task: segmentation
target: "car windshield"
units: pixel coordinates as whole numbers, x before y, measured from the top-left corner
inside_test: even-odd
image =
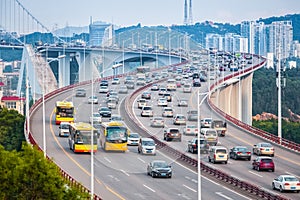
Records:
[[[170,133],[178,133],[180,131],[177,129],[170,129]]]
[[[100,111],[110,111],[110,109],[105,107],[106,108],[101,108]]]
[[[226,150],[224,149],[218,149],[217,148],[216,153],[221,153],[226,154]]]
[[[272,147],[272,145],[268,143],[263,143],[262,142],[261,147]]]
[[[100,117],[100,114],[99,113],[95,113],[94,112],[93,117]]]
[[[246,147],[240,147],[236,149],[238,150],[236,151],[242,151],[243,152],[248,151]]]
[[[167,168],[168,167],[167,163],[163,162],[154,162],[153,164],[154,168]]]
[[[139,134],[135,133],[132,133],[128,136],[131,138],[139,138]]]
[[[207,131],[206,134],[208,136],[216,136],[217,135],[215,131]]]
[[[272,159],[266,158],[260,160],[264,163],[271,163],[272,161]]]
[[[197,111],[195,110],[193,110],[188,113],[192,114],[197,114]]]
[[[143,110],[152,110],[152,108],[150,107],[143,107]]]
[[[285,181],[298,182],[299,180],[295,177],[285,177],[284,179]]]
[[[69,129],[69,125],[67,124],[61,124],[61,129]]]
[[[154,141],[142,141],[142,145],[147,146],[154,146],[155,145]]]
[[[205,140],[200,140],[200,144],[207,144],[207,141]],[[196,141],[197,143],[197,140]]]

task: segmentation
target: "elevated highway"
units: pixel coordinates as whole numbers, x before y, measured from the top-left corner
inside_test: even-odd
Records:
[[[185,146],[184,142],[178,145],[179,151],[176,147],[170,146],[176,150],[170,153],[176,152],[175,156],[164,157],[164,150],[169,148],[160,142],[158,143],[163,148],[157,158],[160,159],[167,159],[173,163],[176,183],[172,181],[162,180],[157,180],[166,187],[157,187],[157,181],[150,179],[145,174],[145,164],[154,158],[150,157],[137,157],[135,148],[131,148],[126,152],[126,156],[118,154],[102,152],[97,152],[95,167],[96,165],[95,181],[97,184],[95,192],[105,199],[137,199],[135,198],[147,199],[154,195],[161,199],[168,199],[171,197],[175,199],[196,199],[196,194],[197,174],[194,172],[197,165],[197,161],[185,151]],[[77,116],[77,120],[83,120],[87,121],[89,115],[86,111],[85,102],[74,98],[74,94],[72,86],[48,95],[46,103],[47,112],[47,126],[51,132],[47,132],[47,154],[63,169],[65,173],[70,174],[78,181],[89,187],[90,174],[89,169],[90,157],[86,155],[79,155],[71,153],[66,143],[65,138],[59,138],[57,135],[57,129],[53,124],[53,106],[56,99],[73,99],[81,114]],[[203,199],[218,199],[228,195],[233,199],[252,198],[236,194],[228,188],[224,190],[224,187],[219,185],[210,180],[204,178],[202,183],[203,185]],[[231,146],[243,142],[248,141],[247,146],[250,145],[249,141],[255,141],[257,138],[247,134],[245,132],[235,128],[237,124],[229,128],[229,133],[222,143],[227,146]],[[37,109],[31,117],[31,131],[38,144],[42,144],[41,123],[41,109]],[[219,173],[219,179],[225,178],[229,181],[248,180],[251,170],[238,172],[231,174],[231,164],[230,162],[224,173]],[[261,182],[261,177],[252,179],[254,183],[258,182],[263,188],[268,188],[268,182],[271,178],[271,174],[266,181]],[[297,162],[290,161],[288,168],[290,173],[295,172],[294,166],[299,167]],[[280,168],[280,173],[285,168],[281,166],[288,161],[278,161]],[[193,167],[183,167],[181,162],[188,162]],[[218,170],[210,170],[215,168],[208,165],[210,172],[214,173],[221,172]],[[210,115],[214,115],[207,106],[204,112]],[[137,188],[132,185],[122,184],[131,182],[138,183]],[[285,150],[279,150],[278,155],[289,153]],[[122,102],[119,112],[124,109],[125,106]],[[243,168],[248,169],[247,163],[243,163]],[[135,92],[140,92],[147,88],[142,88]],[[236,178],[228,179],[229,174]],[[244,141],[239,140],[243,134]],[[59,96],[55,95],[63,91]],[[204,156],[202,162],[206,162]],[[203,168],[207,170],[206,164]],[[191,102],[195,101],[192,97]],[[172,186],[168,184],[172,182]],[[37,107],[40,102],[37,102]],[[239,165],[241,163],[234,163]],[[152,182],[150,185],[148,181]],[[30,138],[33,139],[31,134]],[[148,124],[148,122],[142,124]]]

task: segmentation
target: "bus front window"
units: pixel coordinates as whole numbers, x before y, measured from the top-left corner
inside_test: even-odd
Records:
[[[107,130],[107,136],[106,140],[109,142],[118,143],[122,143],[127,142],[127,129],[123,127],[109,127]]]

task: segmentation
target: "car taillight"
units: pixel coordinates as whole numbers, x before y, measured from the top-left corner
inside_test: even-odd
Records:
[[[291,185],[288,183],[284,183],[285,186]]]
[[[237,154],[241,154],[241,152],[237,152]]]
[[[269,149],[272,151],[274,151],[274,148]]]
[[[260,148],[261,151],[265,149],[264,148]]]
[[[250,153],[252,152],[247,152],[248,155],[252,154]]]
[[[195,147],[198,145],[194,144],[191,146]]]
[[[214,159],[216,159],[216,155],[214,153]]]
[[[300,186],[300,182],[296,184],[298,185],[296,186]]]
[[[187,131],[190,131],[190,129],[187,129]]]

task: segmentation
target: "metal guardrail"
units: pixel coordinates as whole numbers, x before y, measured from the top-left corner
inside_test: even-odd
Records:
[[[220,109],[216,106],[214,105],[210,99],[208,99],[208,103],[211,108],[220,115],[240,128],[252,134],[256,135],[276,144],[294,151],[299,153],[300,151],[300,144],[293,142],[283,138],[280,139],[279,137],[270,133],[257,128],[249,125],[227,114]],[[212,91],[225,81],[233,77],[241,75],[241,73],[240,72],[236,72],[233,74],[231,74],[227,76],[222,80],[222,79],[210,86],[211,91]],[[244,73],[249,73],[247,72],[252,71],[260,67],[264,64],[265,60],[265,58],[262,62],[256,65],[252,68],[247,68],[249,69],[244,70]]]
[[[158,149],[162,149],[176,157],[180,160],[188,164],[193,167],[198,168],[198,162],[196,159],[192,158],[181,152],[168,145],[167,143],[163,142],[158,138],[156,136],[152,135],[138,124],[136,118],[132,112],[132,108],[134,100],[139,93],[150,86],[151,84],[145,86],[138,89],[125,99],[125,108],[127,115],[128,119],[134,124],[136,128],[149,137],[150,137],[156,142]],[[212,176],[229,184],[235,186],[252,194],[256,195],[261,198],[271,200],[286,200],[288,199],[278,194],[273,194],[257,186],[238,179],[220,170],[215,169],[207,165],[200,161],[201,171],[205,172]]]

